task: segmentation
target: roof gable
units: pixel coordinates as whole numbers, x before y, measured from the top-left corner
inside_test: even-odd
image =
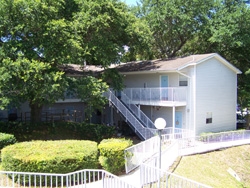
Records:
[[[189,64],[183,66],[178,68],[178,70],[180,70],[189,66],[194,65],[198,65],[210,59],[214,58],[218,60],[219,62],[223,64],[237,74],[241,74],[242,72],[234,66],[221,56],[220,55],[216,53],[211,53],[213,54],[206,54],[208,55],[203,57],[205,58],[199,59],[194,58],[201,55],[193,55],[194,59],[194,61],[189,63]]]

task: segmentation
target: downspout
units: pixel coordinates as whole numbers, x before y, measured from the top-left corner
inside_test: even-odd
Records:
[[[193,80],[194,78],[193,83],[193,106],[194,114],[193,112],[194,118],[193,116],[194,131],[194,136],[196,136],[196,72],[197,74],[196,69],[196,65],[194,65],[194,75]]]
[[[173,113],[172,111],[173,117],[172,116],[173,120],[173,124],[172,126],[173,128],[172,129],[173,139],[175,139],[175,106],[173,106]]]

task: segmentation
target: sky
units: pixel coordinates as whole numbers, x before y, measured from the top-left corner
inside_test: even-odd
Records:
[[[136,5],[136,1],[138,0],[123,0],[126,4],[131,5]]]

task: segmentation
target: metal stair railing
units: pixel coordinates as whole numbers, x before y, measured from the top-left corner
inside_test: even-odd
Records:
[[[132,102],[131,98],[126,95],[126,93],[122,92],[121,93],[121,99],[123,102],[133,113],[143,124],[145,126],[148,128],[153,129],[154,133],[158,131],[157,130],[154,124],[150,118],[141,111],[141,109]],[[162,133],[163,135],[168,134],[173,134],[173,128],[171,127],[167,127],[162,130]]]
[[[143,125],[128,108],[115,96],[111,90],[108,90],[108,91],[104,93],[104,96],[108,98],[108,99],[125,118],[125,121],[129,122],[130,126],[132,126],[133,127],[135,132],[142,140],[146,140],[156,135],[157,130],[155,128],[155,131],[151,129],[144,127]]]
[[[154,124],[151,120],[152,119],[149,119],[147,115],[146,115],[141,111],[139,107],[132,103],[132,100],[123,92],[121,92],[121,99],[128,107],[136,116],[146,127],[150,128],[155,129],[155,125]]]

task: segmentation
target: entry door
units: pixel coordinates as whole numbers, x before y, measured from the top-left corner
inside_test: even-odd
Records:
[[[182,126],[182,112],[180,112],[176,111],[175,114],[175,128],[180,128],[181,130]]]
[[[167,90],[168,84],[168,76],[161,76],[161,89],[162,87],[161,92],[161,100],[168,100],[168,88]]]

